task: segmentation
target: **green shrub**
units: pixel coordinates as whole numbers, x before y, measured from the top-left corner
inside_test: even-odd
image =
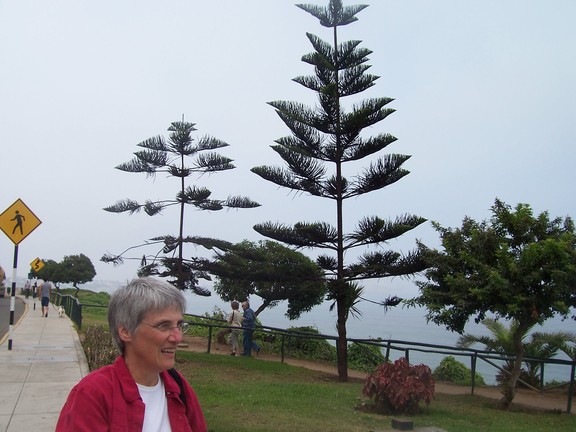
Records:
[[[426,405],[430,403],[435,391],[435,384],[430,368],[424,364],[411,366],[406,359],[402,357],[393,363],[385,363],[377,367],[375,371],[367,377],[362,393],[365,397],[374,398],[377,410],[384,414],[417,414],[420,410],[420,402],[424,401]]]
[[[321,334],[316,327],[291,327],[287,330],[290,331],[312,335],[309,337],[298,335],[291,336],[287,335],[283,336],[285,342],[284,347],[285,351],[289,357],[334,362],[336,358],[336,348],[323,338],[313,337]],[[279,351],[282,338],[277,337],[274,343],[275,349]]]
[[[211,312],[205,312],[203,316],[209,318],[211,318],[219,320],[225,320],[227,316],[226,312],[220,308],[216,306],[214,306]]]
[[[446,381],[463,385],[471,385],[471,370],[467,368],[464,364],[458,361],[452,356],[446,356],[441,362],[437,368],[436,367],[433,373],[433,377],[438,381]],[[479,385],[484,385],[486,384],[482,376],[477,373],[475,375],[475,382]]]
[[[87,358],[89,369],[92,371],[109,364],[113,363],[119,353],[115,345],[109,332],[105,330],[103,326],[98,325],[96,326],[90,326],[86,329],[82,343]]]
[[[379,346],[358,343],[354,343],[348,346],[348,367],[355,370],[368,372],[372,372],[376,366],[380,365],[386,361],[384,355],[383,355]]]

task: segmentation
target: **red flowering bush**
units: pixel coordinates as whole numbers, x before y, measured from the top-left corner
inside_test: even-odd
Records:
[[[430,368],[424,364],[411,366],[405,358],[401,358],[392,363],[385,363],[377,367],[375,371],[367,377],[362,393],[365,397],[374,398],[378,410],[386,414],[416,414],[420,409],[420,402],[424,401],[428,406],[433,397],[435,390],[435,382]]]

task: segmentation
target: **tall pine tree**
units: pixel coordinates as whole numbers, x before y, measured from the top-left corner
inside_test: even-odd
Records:
[[[313,108],[297,102],[277,101],[270,103],[291,132],[291,136],[278,139],[272,147],[286,163],[287,168],[260,166],[251,170],[259,176],[278,185],[334,201],[336,226],[326,222],[300,222],[293,226],[269,222],[256,225],[253,229],[265,236],[301,248],[318,248],[327,251],[317,257],[317,262],[324,271],[328,280],[328,298],[337,309],[338,353],[338,372],[340,381],[347,381],[347,318],[361,299],[362,287],[358,281],[367,279],[410,275],[424,269],[417,251],[405,255],[380,248],[361,254],[355,263],[346,263],[345,256],[348,251],[372,245],[381,246],[425,222],[423,218],[407,214],[390,221],[373,215],[358,220],[354,232],[344,233],[344,201],[379,190],[398,181],[409,173],[401,166],[411,156],[395,154],[376,155],[397,139],[391,135],[383,133],[369,138],[361,137],[362,130],[383,120],[395,110],[386,107],[393,101],[389,98],[369,98],[345,110],[343,105],[345,98],[362,92],[372,87],[379,77],[366,73],[370,66],[366,64],[371,51],[360,47],[361,41],[338,42],[338,28],[357,21],[356,15],[368,5],[344,6],[340,0],[330,0],[327,7],[299,4],[298,7],[319,19],[321,25],[332,30],[332,42],[328,43],[313,34],[306,34],[315,51],[301,58],[315,68],[315,76],[298,76],[294,81],[317,93],[319,105]],[[373,156],[363,171],[351,178],[346,178],[343,173],[344,164]],[[399,298],[389,298],[389,304],[397,303]]]
[[[151,178],[160,173],[165,173],[170,177],[176,178],[179,184],[174,199],[139,202],[129,199],[123,199],[103,209],[108,212],[133,214],[142,210],[149,216],[158,215],[168,207],[178,206],[179,214],[178,234],[160,236],[151,239],[141,246],[160,244],[160,250],[150,255],[142,255],[139,276],[157,275],[163,277],[170,277],[169,281],[181,290],[189,289],[197,294],[207,296],[211,295],[210,291],[198,285],[199,278],[210,280],[210,276],[204,269],[204,259],[184,256],[184,244],[195,244],[210,248],[227,242],[214,239],[188,235],[184,232],[185,210],[187,206],[192,206],[199,210],[217,211],[226,208],[254,208],[260,205],[245,196],[230,196],[224,200],[211,198],[211,191],[204,187],[187,185],[186,180],[190,176],[223,171],[236,168],[230,159],[214,151],[229,146],[226,142],[207,135],[197,139],[193,138],[192,132],[196,131],[194,123],[181,121],[172,123],[168,130],[170,134],[168,140],[161,136],[152,137],[137,145],[143,149],[134,153],[134,159],[115,167],[122,171],[134,173],[144,173]],[[105,254],[100,260],[117,264],[123,263],[125,253],[139,246],[135,246],[118,255]]]

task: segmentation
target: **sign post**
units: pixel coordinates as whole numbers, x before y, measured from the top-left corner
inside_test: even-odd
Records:
[[[15,244],[12,276],[11,293],[9,331],[8,350],[12,350],[12,339],[14,319],[16,285],[18,254],[18,244],[42,223],[20,198],[18,199],[0,215],[0,228],[11,240]]]
[[[34,259],[30,264],[31,269],[33,269],[33,274],[31,271],[28,276],[31,281],[33,275],[37,274],[45,265],[45,263],[39,258]],[[33,310],[36,310],[36,302],[37,292],[36,281],[33,286],[32,284],[31,287],[31,291],[33,299]]]

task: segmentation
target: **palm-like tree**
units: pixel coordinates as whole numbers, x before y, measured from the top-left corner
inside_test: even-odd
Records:
[[[152,238],[142,246],[160,244],[161,248],[157,253],[136,258],[141,260],[139,276],[154,275],[173,278],[169,281],[182,290],[189,289],[197,294],[209,296],[211,292],[198,286],[198,278],[210,280],[210,276],[203,268],[202,260],[184,257],[184,245],[188,243],[200,245],[208,248],[227,243],[214,239],[184,235],[185,208],[189,204],[197,209],[217,211],[226,208],[254,208],[260,205],[246,197],[232,196],[224,200],[212,199],[210,190],[204,187],[186,185],[186,179],[195,174],[215,173],[235,168],[230,159],[213,151],[228,146],[227,142],[208,136],[195,139],[191,136],[196,129],[194,123],[181,121],[172,123],[168,130],[170,134],[168,140],[161,136],[152,137],[138,144],[143,150],[134,153],[135,157],[130,161],[115,167],[120,170],[133,173],[145,173],[147,177],[153,177],[159,173],[164,173],[179,180],[180,184],[175,199],[140,202],[129,199],[125,199],[103,209],[110,212],[135,214],[143,210],[149,216],[157,215],[167,208],[173,206],[178,206],[179,210],[178,236],[168,235]],[[105,262],[122,263],[125,253],[141,246],[134,246],[117,255],[106,254],[100,259]]]
[[[254,229],[264,236],[301,248],[318,248],[328,252],[317,257],[317,262],[324,271],[328,280],[328,298],[337,309],[338,355],[338,372],[340,381],[347,381],[347,362],[346,323],[350,312],[354,313],[362,294],[362,286],[357,282],[364,279],[411,275],[425,268],[417,252],[403,254],[377,248],[360,256],[354,264],[345,261],[346,252],[369,246],[381,246],[425,222],[424,218],[406,214],[390,221],[376,216],[368,216],[359,221],[352,232],[344,233],[344,201],[379,190],[396,182],[409,173],[402,166],[411,156],[398,154],[388,154],[375,158],[359,173],[352,177],[345,177],[343,167],[377,154],[396,141],[394,136],[384,133],[368,138],[360,136],[364,129],[375,125],[395,111],[387,106],[392,102],[391,98],[371,98],[358,103],[346,111],[344,104],[345,98],[358,94],[372,87],[379,77],[367,73],[370,66],[366,64],[371,51],[360,47],[360,41],[338,42],[338,28],[358,21],[356,16],[366,5],[344,6],[340,0],[330,0],[328,7],[298,4],[298,7],[319,19],[321,25],[331,30],[332,42],[325,42],[313,34],[306,34],[315,51],[301,58],[315,68],[315,76],[298,76],[294,81],[317,93],[319,106],[312,108],[296,102],[282,101],[270,102],[281,119],[291,131],[291,136],[278,139],[272,148],[285,161],[287,168],[263,166],[252,168],[253,172],[265,179],[283,187],[331,200],[335,206],[335,225],[320,221],[300,222],[292,226],[270,222],[255,225]],[[394,297],[382,302],[384,306],[396,304],[401,300]]]
[[[528,335],[534,326],[533,324],[523,333],[522,338],[525,358],[524,363],[526,367],[521,374],[521,379],[531,385],[538,385],[541,363],[530,359],[549,359],[554,357],[562,347],[568,348],[567,343],[570,339],[570,334],[562,332],[552,333],[539,332]],[[457,343],[459,347],[468,348],[477,343],[484,345],[487,351],[513,357],[515,352],[514,343],[514,334],[518,331],[519,325],[518,321],[512,320],[508,326],[496,319],[488,318],[481,322],[490,332],[491,336],[466,334],[461,335]],[[508,374],[500,372],[497,376],[497,382],[504,382],[508,380]],[[504,369],[510,372],[514,365],[514,359],[510,358],[505,364]]]
[[[532,335],[534,339],[539,341],[540,343],[552,346],[557,347],[557,350],[564,352],[568,357],[575,361],[576,361],[576,333],[572,332],[562,332],[558,332],[544,333],[540,332],[536,332]]]

